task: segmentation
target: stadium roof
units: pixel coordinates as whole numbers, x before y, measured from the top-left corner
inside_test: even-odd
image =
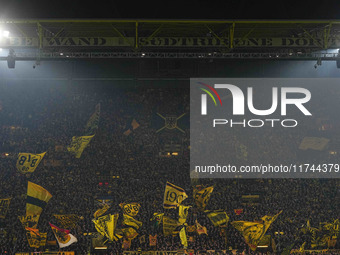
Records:
[[[191,54],[195,57],[245,56],[249,54],[253,56],[272,57],[267,54],[274,54],[273,56],[299,57],[315,58],[315,54],[327,50],[340,48],[340,20],[153,20],[141,19],[137,20],[121,19],[45,19],[38,20],[27,19],[15,19],[0,21],[1,29],[0,48],[14,49],[19,57],[24,58],[32,55],[32,49],[38,49],[39,57],[54,58],[73,57],[77,58],[98,57],[173,57],[185,57]],[[324,58],[337,56],[333,50],[332,55],[320,55]],[[10,31],[5,37],[3,31]]]

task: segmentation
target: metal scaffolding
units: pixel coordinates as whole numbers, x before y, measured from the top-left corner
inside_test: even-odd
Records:
[[[279,58],[290,59],[312,59],[333,60],[339,58],[336,49],[340,48],[340,20],[272,20],[135,20],[50,20],[0,20],[0,31],[9,31],[9,35],[0,37],[0,48],[14,50],[16,58],[22,60],[39,59],[88,58],[226,58],[252,58],[261,59]]]

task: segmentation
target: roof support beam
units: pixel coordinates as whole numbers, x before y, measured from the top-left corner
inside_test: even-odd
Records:
[[[229,43],[230,45],[229,44],[230,49],[233,49],[234,47],[234,36],[235,28],[235,24],[234,21],[230,27],[229,34]]]
[[[222,44],[228,48],[229,48],[229,45],[226,44],[223,39],[216,34],[207,24],[206,26],[207,28],[212,35],[218,39],[221,43]]]

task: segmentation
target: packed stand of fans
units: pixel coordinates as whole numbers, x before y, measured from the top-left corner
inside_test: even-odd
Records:
[[[0,121],[1,125],[0,198],[12,197],[8,213],[5,219],[1,220],[0,254],[39,250],[29,247],[24,230],[17,216],[25,215],[27,184],[28,180],[42,186],[53,195],[39,219],[39,231],[48,233],[47,240],[55,240],[48,222],[56,222],[52,214],[75,214],[81,216],[78,227],[71,232],[79,241],[64,249],[76,251],[80,254],[85,254],[91,246],[91,236],[83,234],[97,232],[93,223],[93,213],[99,208],[96,199],[103,196],[111,197],[113,205],[107,213],[122,212],[119,203],[126,202],[139,202],[142,208],[136,218],[144,223],[138,235],[158,234],[157,247],[150,247],[148,243],[140,244],[138,238],[132,241],[131,250],[176,250],[182,247],[178,235],[174,237],[163,237],[161,227],[156,231],[149,223],[154,212],[164,212],[163,205],[164,188],[167,181],[185,189],[189,198],[182,203],[193,205],[192,184],[189,173],[189,125],[181,127],[185,132],[165,129],[157,133],[159,122],[165,122],[156,114],[180,116],[183,112],[189,114],[189,89],[178,90],[169,88],[133,88],[105,87],[98,89],[98,85],[92,87],[50,86],[36,86],[27,90],[23,85],[12,88],[4,86],[0,88],[0,98],[1,102]],[[284,210],[267,232],[275,239],[278,251],[284,248],[295,240],[297,249],[305,240],[299,234],[299,230],[309,219],[312,226],[339,218],[340,204],[339,179],[201,179],[198,183],[208,186],[215,185],[207,209],[225,209],[231,221],[238,220],[255,221],[266,215],[273,215]],[[298,141],[287,133],[274,134],[272,129],[266,129],[267,140],[252,133],[242,135],[237,132],[229,135],[235,150],[230,150],[230,157],[238,158],[237,151],[240,144],[246,144],[248,148],[248,163],[256,162],[262,159],[277,163],[299,158]],[[208,235],[196,236],[195,242],[189,242],[189,249],[204,250],[236,249],[249,251],[239,232],[230,225],[227,230],[227,242],[204,214],[194,207],[190,209],[188,224],[194,224],[195,220],[207,227]],[[66,149],[72,137],[83,135],[84,126],[98,103],[101,103],[100,123],[94,137],[79,159],[75,159]],[[21,152],[40,153],[47,151],[44,159],[31,175],[22,175],[16,169],[17,154]],[[169,157],[160,156],[165,144],[173,141],[182,144],[182,150],[179,156]],[[241,196],[247,194],[259,194],[260,200],[257,205],[243,205]],[[109,244],[109,251],[122,255],[122,240]],[[123,134],[130,124],[133,118],[141,125],[128,136]],[[273,152],[266,158],[266,142],[275,144],[277,158],[272,158]],[[52,159],[62,163],[58,166],[49,166],[43,162]],[[234,209],[243,208],[243,213],[236,215]],[[305,135],[305,131],[299,134],[302,139]],[[279,231],[285,235],[274,235]],[[56,146],[62,147],[56,151]],[[58,249],[56,246],[49,249]]]

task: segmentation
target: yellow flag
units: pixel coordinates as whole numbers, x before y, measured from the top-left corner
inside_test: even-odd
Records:
[[[24,153],[19,153],[16,165],[18,171],[24,174],[34,172],[37,167],[43,158],[46,153],[47,152],[45,152],[40,154]]]
[[[333,221],[335,222],[321,222],[319,227],[321,231],[327,232],[330,237],[334,239],[337,239],[339,234],[339,230],[340,220],[338,219],[337,219]]]
[[[164,198],[163,207],[167,209],[176,208],[181,204],[183,200],[184,200],[188,197],[184,190],[185,189],[183,189],[168,182],[167,181],[165,189]]]
[[[26,236],[30,247],[37,248],[47,245],[46,244],[47,233],[40,233],[38,229],[26,227]]]
[[[128,216],[134,217],[138,214],[140,207],[141,207],[139,203],[122,203],[118,205],[122,208],[122,209],[124,213],[125,214],[130,215]]]
[[[94,218],[97,218],[103,215],[110,207],[108,204],[104,204],[104,206],[96,211],[94,214]]]
[[[253,251],[255,251],[257,247],[258,244],[270,226],[276,219],[282,211],[277,214],[273,216],[265,216],[261,218],[263,222],[253,222],[239,221],[235,221],[231,223],[243,236],[245,240],[245,241]]]
[[[26,203],[26,218],[30,220],[36,220],[36,225],[38,222],[39,216],[46,205],[51,198],[52,196],[47,190],[40,186],[29,181],[28,182],[27,194]]]
[[[40,246],[40,241],[39,230],[37,229],[27,229],[26,232],[26,236],[30,247],[37,248],[41,247]]]
[[[83,136],[75,137],[77,136],[72,137],[72,141],[70,145],[67,148],[67,149],[71,154],[75,155],[76,158],[80,158],[82,153],[91,140],[94,136],[94,135],[90,136]]]
[[[76,228],[77,222],[78,222],[80,218],[79,216],[74,214],[58,215],[54,214],[54,216],[58,221],[61,226],[65,229],[72,229]]]
[[[179,223],[184,224],[186,221],[188,213],[189,208],[191,208],[191,206],[187,206],[181,205],[179,207]]]
[[[98,103],[95,108],[95,112],[92,114],[87,123],[85,127],[85,135],[89,135],[93,134],[98,127],[99,123],[100,115],[100,103]]]
[[[196,188],[194,188],[193,195],[195,202],[195,203],[199,209],[204,210],[207,205],[214,188],[213,186],[199,190],[196,186]]]
[[[186,237],[185,227],[184,227],[180,230],[179,234],[181,242],[184,247],[184,249],[186,249],[188,245],[187,236]]]
[[[107,215],[91,220],[94,222],[96,230],[101,234],[104,236],[106,236],[110,241],[116,240],[115,235],[115,230],[117,223],[118,218],[118,214],[114,214],[116,215]]]
[[[37,227],[40,215],[36,215],[32,216],[18,216],[19,219],[24,229],[28,228],[26,227],[36,229]]]
[[[260,223],[255,222],[235,221],[231,223],[243,236],[245,240],[245,241],[253,251],[255,251],[257,247],[257,245],[260,240],[262,235],[264,235],[264,225]]]
[[[205,211],[207,216],[211,221],[215,227],[223,225],[226,225],[228,223],[229,219],[228,215],[222,210],[216,210],[214,211]]]
[[[110,240],[114,240],[114,231],[116,226],[118,215],[117,213],[115,218],[115,215],[110,215],[110,219],[105,222],[106,223],[107,235],[109,239]]]
[[[153,217],[149,220],[151,221],[155,221],[154,220],[158,222],[161,222],[163,218],[164,214],[165,213],[159,213],[155,212],[157,213],[153,213]]]
[[[163,216],[163,232],[164,236],[167,236],[172,235],[172,234],[178,225],[178,223],[177,221],[166,216]]]
[[[123,214],[123,224],[127,226],[130,226],[138,230],[142,225],[142,222],[137,220],[130,216],[126,214]]]
[[[0,218],[5,218],[10,204],[11,198],[6,198],[4,199],[0,199]]]

